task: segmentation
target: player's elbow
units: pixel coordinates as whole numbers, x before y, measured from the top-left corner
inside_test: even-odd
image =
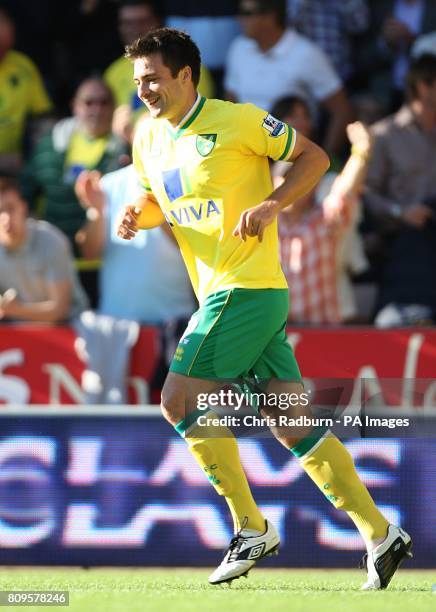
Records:
[[[330,166],[330,161],[329,157],[325,151],[320,147],[314,143],[311,143],[312,147],[311,155],[313,159],[312,161],[314,170],[316,169],[319,174],[319,177],[323,176],[326,173]]]
[[[322,174],[324,174],[329,170],[330,166],[330,159],[326,152],[322,149],[321,150],[321,156],[322,170]]]

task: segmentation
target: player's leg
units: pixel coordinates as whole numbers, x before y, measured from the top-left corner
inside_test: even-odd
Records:
[[[303,468],[330,502],[337,508],[345,511],[356,526],[365,542],[368,552],[368,582],[365,588],[385,588],[402,559],[410,551],[411,539],[406,533],[389,524],[378,508],[356,471],[352,457],[344,445],[324,426],[305,429],[290,428],[285,425],[271,429],[278,440],[298,458]],[[268,392],[278,397],[292,397],[295,403],[284,411],[274,411],[290,417],[305,416],[312,418],[312,413],[301,380],[297,380],[299,370],[292,350],[287,342],[284,330],[271,343],[255,367],[257,377],[265,379],[272,375],[276,377],[271,379],[268,385]],[[264,413],[271,413],[271,407],[264,407]],[[375,566],[380,557],[378,573]],[[295,398],[301,398],[296,403]]]
[[[220,389],[220,385],[215,382],[186,376],[173,372],[169,372],[162,393],[162,413],[186,441],[193,456],[219,495],[225,498],[232,514],[235,534],[244,526],[246,533],[253,532],[260,533],[265,530],[265,521],[252,496],[240,459],[237,443],[232,433],[227,427],[211,423],[213,418],[218,416],[212,412],[198,409],[199,397],[204,402],[207,395]],[[203,416],[210,424],[196,425],[199,416]]]
[[[265,317],[265,304],[259,304],[256,298],[265,299],[265,292],[259,297],[258,291],[236,290],[218,292],[209,297],[193,317],[177,348],[163,392],[162,401],[164,414],[186,440],[193,455],[202,468],[217,491],[226,498],[234,518],[235,535],[222,562],[209,578],[210,583],[216,584],[245,575],[259,559],[273,552],[278,548],[279,538],[274,526],[262,516],[254,501],[242,467],[236,442],[233,435],[227,427],[210,427],[199,426],[197,404],[199,394],[213,391],[227,379],[237,379],[255,363],[272,337],[265,325],[260,329]]]
[[[368,550],[380,543],[386,536],[389,523],[378,509],[356,471],[352,457],[344,445],[325,426],[300,428],[285,425],[272,428],[273,435],[298,458],[302,467],[330,502],[338,509],[345,511],[357,527],[364,540]],[[268,393],[278,397],[303,398],[300,402],[283,410],[274,410],[276,416],[278,412],[285,419],[306,416],[310,419],[314,418],[307,402],[302,383],[288,382],[272,379],[268,387]],[[263,411],[272,414],[271,407]]]

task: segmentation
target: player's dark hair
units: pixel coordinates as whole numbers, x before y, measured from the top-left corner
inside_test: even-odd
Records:
[[[169,68],[174,79],[185,66],[191,67],[193,85],[197,88],[200,77],[201,58],[199,49],[188,34],[172,28],[160,28],[151,31],[144,36],[139,38],[130,45],[126,47],[125,57],[131,60],[157,53],[161,54],[164,65]]]
[[[409,100],[415,100],[418,96],[418,83],[423,82],[429,86],[431,86],[436,80],[436,56],[429,54],[423,54],[412,62],[409,68],[406,81],[407,91]]]
[[[253,13],[264,14],[271,13],[275,15],[277,23],[281,28],[286,28],[287,22],[287,4],[286,0],[252,0],[249,5],[253,7]],[[243,2],[240,2],[239,10],[240,14],[246,14],[243,6]]]
[[[303,106],[310,115],[311,113],[308,103],[304,98],[297,96],[286,96],[278,100],[274,105],[271,111],[271,115],[283,121],[285,116],[292,113],[297,106]]]

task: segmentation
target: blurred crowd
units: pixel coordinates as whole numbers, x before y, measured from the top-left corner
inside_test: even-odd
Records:
[[[380,328],[434,323],[436,316],[436,3],[431,0],[219,0],[155,0],[0,0],[0,321],[9,323],[19,321],[72,322],[86,340],[80,349],[87,359],[86,336],[94,325],[107,340],[101,351],[110,351],[112,328],[100,321],[127,321],[161,327],[163,348],[169,352],[196,305],[178,250],[166,226],[142,233],[132,243],[116,238],[117,216],[121,207],[134,201],[139,189],[129,156],[136,123],[146,111],[137,96],[130,62],[123,57],[124,46],[150,30],[165,24],[189,32],[202,53],[201,95],[254,103],[322,145],[331,157],[331,169],[314,191],[282,213],[279,225],[282,265],[290,285],[290,323],[297,325],[328,325],[373,323]],[[279,162],[271,166],[274,184],[280,184],[289,164]],[[136,332],[124,327],[117,330],[127,347]],[[90,308],[104,319],[89,318]]]

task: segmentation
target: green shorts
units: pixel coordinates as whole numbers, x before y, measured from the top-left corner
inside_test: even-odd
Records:
[[[170,371],[192,377],[207,379],[228,379],[253,378],[267,380],[274,378],[289,381],[301,381],[301,375],[292,349],[287,340],[286,327],[288,312],[288,289],[245,289],[237,288],[212,294],[192,316],[185,332],[180,340],[170,367]]]

